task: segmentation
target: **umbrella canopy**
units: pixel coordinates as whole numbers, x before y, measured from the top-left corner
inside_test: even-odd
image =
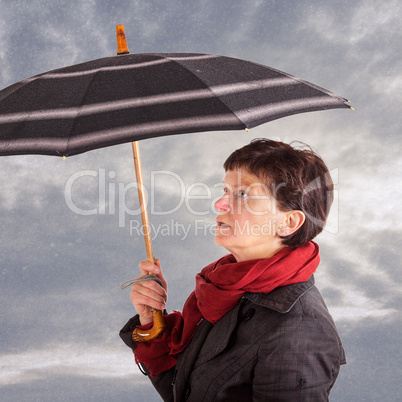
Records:
[[[275,69],[243,60],[215,55],[182,53],[174,54],[161,54],[125,54],[95,60],[45,73],[23,80],[0,91],[0,155],[35,154],[70,156],[94,149],[147,138],[174,134],[221,130],[231,130],[251,128],[272,120],[298,113],[336,108],[350,108],[345,99],[317,86]]]

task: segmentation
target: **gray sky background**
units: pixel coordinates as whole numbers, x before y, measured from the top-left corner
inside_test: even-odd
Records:
[[[356,111],[338,110],[309,113],[281,119],[246,132],[223,132],[183,135],[140,142],[145,182],[155,200],[150,218],[155,228],[154,253],[161,260],[170,288],[168,309],[179,309],[194,286],[194,275],[204,266],[227,252],[216,246],[208,229],[214,222],[213,200],[220,194],[219,184],[223,176],[222,162],[233,150],[258,137],[305,142],[317,149],[331,170],[338,194],[327,229],[316,239],[321,248],[322,260],[315,279],[334,317],[346,350],[348,364],[343,367],[332,393],[332,401],[401,401],[401,274],[402,214],[400,114],[402,97],[401,4],[398,0],[334,1],[191,0],[103,1],[16,1],[0,0],[0,89],[41,72],[116,54],[115,24],[124,24],[130,52],[193,52],[219,54],[245,59],[280,69],[328,89],[351,100]],[[134,177],[131,147],[125,144],[65,159],[43,156],[0,157],[1,274],[0,293],[0,401],[131,401],[160,399],[134,365],[133,356],[117,335],[122,326],[134,313],[127,291],[120,290],[120,284],[138,275],[138,262],[146,258],[142,239],[137,232],[139,216],[125,213],[124,206],[132,211],[138,209],[136,190],[130,187]],[[82,210],[105,208],[105,214],[79,215],[66,204],[65,190],[76,176],[71,188],[74,205]],[[194,195],[207,195],[206,190],[192,184],[205,183],[212,191],[206,199],[194,200]],[[99,185],[105,185],[105,197],[99,197]],[[188,196],[181,200],[181,182]],[[155,178],[156,188],[151,191],[151,178]]]

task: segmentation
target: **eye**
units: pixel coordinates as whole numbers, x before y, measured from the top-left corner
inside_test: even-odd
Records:
[[[242,199],[243,198],[247,197],[247,193],[243,190],[241,190],[239,191],[239,195]]]

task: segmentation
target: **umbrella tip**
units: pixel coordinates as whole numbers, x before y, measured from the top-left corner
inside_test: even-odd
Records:
[[[64,161],[66,158],[66,156],[64,154],[62,158]]]
[[[249,132],[249,130],[246,126],[245,131],[248,132]]]
[[[356,109],[354,107],[350,107],[350,110],[354,111]]]
[[[116,25],[117,49],[118,47],[117,54],[117,55],[126,54],[130,53],[127,44],[125,32],[124,25]]]

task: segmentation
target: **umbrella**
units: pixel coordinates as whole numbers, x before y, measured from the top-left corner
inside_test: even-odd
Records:
[[[176,53],[129,54],[123,26],[117,25],[118,55],[95,60],[51,71],[23,80],[0,91],[0,155],[40,154],[66,157],[104,147],[132,141],[148,261],[153,261],[153,256],[142,179],[138,140],[160,136],[208,131],[248,129],[279,118],[298,113],[338,108],[352,109],[345,98],[291,75],[266,66],[234,58],[208,54]],[[159,318],[154,318],[161,323],[161,312],[157,312]],[[156,329],[151,336],[158,335]]]

